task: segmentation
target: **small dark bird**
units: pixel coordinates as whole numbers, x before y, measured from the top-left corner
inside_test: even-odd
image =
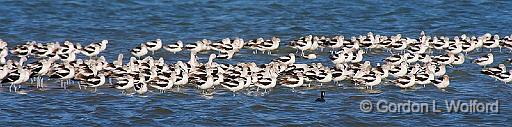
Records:
[[[315,101],[316,102],[325,102],[324,95],[325,97],[325,91],[321,91],[321,95],[319,99],[318,97]]]

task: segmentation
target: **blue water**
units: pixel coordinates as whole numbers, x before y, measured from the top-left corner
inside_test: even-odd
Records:
[[[371,32],[386,35],[394,35],[400,33],[408,37],[415,37],[423,30],[431,35],[453,36],[462,34],[479,35],[489,32],[503,36],[512,34],[512,1],[391,1],[387,2],[375,1],[236,1],[229,0],[213,1],[177,1],[173,2],[120,0],[112,1],[72,1],[39,2],[33,1],[0,1],[0,39],[9,42],[9,47],[32,40],[44,42],[70,40],[84,44],[104,39],[110,40],[107,50],[100,54],[111,60],[121,53],[129,56],[129,49],[151,39],[160,38],[166,43],[182,40],[187,44],[204,38],[216,40],[228,37],[240,37],[246,40],[261,37],[280,36],[283,47],[288,40],[309,34],[320,35],[338,35],[353,36]],[[492,125],[505,126],[510,125],[512,88],[478,72],[481,68],[467,60],[467,64],[447,69],[451,79],[451,85],[445,91],[429,86],[412,90],[403,90],[391,85],[380,85],[375,92],[339,87],[327,83],[322,87],[304,88],[293,90],[285,88],[277,88],[262,97],[240,92],[235,97],[229,92],[217,89],[213,97],[199,96],[198,91],[191,89],[161,94],[156,91],[143,96],[125,95],[111,88],[101,88],[96,92],[71,88],[67,90],[60,89],[55,81],[48,81],[52,89],[42,90],[26,88],[27,94],[8,93],[5,84],[0,93],[0,126],[33,126],[37,125],[90,126],[158,126],[171,125],[188,126],[192,125],[215,126],[273,126],[280,125],[333,126],[337,125],[356,126],[385,126],[442,125],[457,126],[480,125]],[[436,99],[440,104],[447,100],[463,100],[476,99],[482,102],[500,101],[500,113],[394,113],[362,112],[358,106],[363,99],[375,102],[383,99],[393,102],[402,102],[409,100],[419,102],[430,102]],[[244,51],[234,59],[226,63],[255,61],[259,63],[264,63],[275,57],[266,55],[257,56],[249,55],[251,51]],[[188,54],[171,55],[162,49],[153,56],[164,57],[170,63],[180,60],[188,60]],[[388,55],[378,52],[365,56],[365,60],[377,61]],[[506,50],[502,53],[495,52],[496,64],[511,56]],[[326,103],[314,103],[321,89],[327,92]],[[318,59],[298,62],[319,62],[330,63],[325,54]],[[276,55],[282,55],[295,51],[289,48],[283,48]],[[487,52],[468,54],[474,58]]]

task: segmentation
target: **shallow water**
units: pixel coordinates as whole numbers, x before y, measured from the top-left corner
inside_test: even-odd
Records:
[[[104,39],[111,40],[106,51],[101,54],[111,60],[121,53],[129,56],[129,50],[144,41],[159,38],[163,39],[166,43],[182,40],[187,44],[203,38],[216,40],[226,37],[241,37],[247,40],[260,37],[280,36],[283,47],[287,41],[309,34],[320,35],[334,35],[339,34],[350,36],[371,32],[387,35],[402,34],[408,37],[415,37],[422,29],[430,34],[452,36],[463,34],[478,35],[488,32],[504,36],[512,33],[510,25],[512,5],[511,1],[472,1],[456,2],[434,1],[396,1],[387,3],[379,1],[235,1],[228,0],[218,1],[167,2],[155,1],[137,1],[123,0],[98,2],[77,0],[73,1],[41,2],[29,1],[0,1],[0,38],[8,42],[10,47],[30,40],[45,41],[62,41],[67,39],[85,44]],[[441,91],[431,85],[410,90],[402,90],[388,83],[375,88],[376,92],[326,84],[322,87],[298,89],[277,88],[262,96],[244,92],[235,94],[216,88],[214,96],[202,96],[194,89],[183,89],[179,92],[170,92],[162,94],[155,91],[144,96],[132,95],[124,95],[119,91],[109,88],[101,88],[95,93],[90,90],[78,90],[75,85],[66,90],[59,88],[57,81],[49,81],[50,88],[46,90],[38,90],[24,87],[25,94],[9,93],[4,84],[0,93],[0,126],[58,125],[115,126],[129,125],[133,126],[144,125],[154,126],[173,125],[213,125],[217,126],[240,125],[254,126],[267,125],[340,125],[354,126],[439,125],[463,126],[472,125],[508,125],[510,119],[512,88],[478,72],[481,68],[467,60],[467,64],[447,69],[452,82],[447,90]],[[396,113],[363,112],[359,109],[361,100],[371,100],[373,103],[383,99],[392,102],[403,102],[408,100],[429,103],[436,99],[440,104],[447,100],[463,100],[476,99],[481,102],[489,102],[500,101],[499,114],[477,113]],[[276,56],[263,55],[253,56],[249,50],[243,50],[234,60],[221,62],[249,62],[266,63]],[[180,60],[188,60],[188,55],[184,53],[174,55],[161,50],[153,56],[163,57],[170,63]],[[378,62],[388,54],[380,52],[372,52],[363,59]],[[299,60],[298,63],[323,62],[330,65],[326,54],[315,60]],[[315,103],[314,101],[322,90],[327,92],[326,103]],[[502,53],[493,53],[498,57],[495,64],[512,55],[506,50]],[[284,55],[295,50],[288,48],[281,48],[277,55]],[[477,57],[485,53],[470,53],[470,57]],[[350,82],[342,82],[346,86],[350,86]]]

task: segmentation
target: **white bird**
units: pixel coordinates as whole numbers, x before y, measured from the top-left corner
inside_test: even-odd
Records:
[[[446,72],[446,65],[442,64],[441,64],[437,66],[433,65],[432,66],[434,69],[434,76],[441,76],[445,74]]]
[[[301,56],[305,59],[316,59],[317,57],[317,55],[313,53],[310,54]]]
[[[160,49],[161,47],[162,49],[162,44],[163,46],[161,39],[156,39],[156,40],[145,42],[147,43],[143,43],[146,45],[147,49],[148,50],[152,52],[153,55],[154,53],[154,52]]]
[[[138,79],[135,81],[134,86],[135,87],[133,87],[136,92],[136,93],[141,94],[143,94],[147,92],[148,90],[144,75],[139,75]]]
[[[377,74],[373,73],[374,74],[366,74],[364,75],[360,78],[355,80],[358,84],[362,84],[368,87],[370,87],[371,91],[373,88],[373,86],[379,85],[381,83],[382,79],[381,74]]]
[[[148,50],[145,44],[141,44],[141,45],[132,49],[131,52],[132,55],[139,58],[147,54],[148,52]]]
[[[389,71],[390,74],[395,77],[400,77],[406,75],[407,73],[408,64],[404,62],[402,63],[398,66],[394,65],[392,65],[390,70]]]
[[[405,59],[404,56],[396,54],[385,58],[384,60],[385,62],[390,64],[393,65],[398,65],[405,61],[406,57]]]
[[[97,87],[99,87],[105,84],[106,80],[105,79],[105,75],[100,73],[96,76],[91,77],[82,82],[81,81],[82,85],[86,85],[88,87],[92,87],[94,88],[94,92],[98,91],[97,90]]]
[[[181,41],[177,41],[176,44],[170,44],[163,47],[164,49],[175,54],[177,52],[183,51],[182,50],[183,46],[183,42]]]
[[[10,83],[9,91],[13,90],[12,89],[13,86],[14,88],[14,90],[16,93],[17,89],[16,85],[20,84],[26,81],[25,79],[28,79],[31,73],[30,71],[23,68],[23,61],[24,63],[27,59],[26,57],[22,57],[20,60],[19,64],[17,66],[17,70],[14,71],[9,73],[1,82],[2,83]]]
[[[125,76],[117,78],[117,82],[114,85],[116,89],[123,90],[123,92],[130,88],[134,87],[134,78],[132,76],[128,75],[126,76]]]
[[[510,71],[507,73],[500,73],[496,75],[496,79],[497,79],[505,83],[511,82],[512,80],[512,70],[508,70]]]
[[[69,80],[75,77],[75,68],[71,65],[69,63],[65,63],[61,66],[58,66],[58,68],[53,68],[55,69],[50,72],[49,71],[50,78],[56,78],[60,79],[61,85],[62,87],[66,88],[66,86],[64,86],[64,80]]]
[[[408,88],[414,86],[416,81],[415,76],[416,75],[412,75],[411,73],[411,75],[399,77],[395,80],[392,82],[396,83],[394,84],[400,87],[401,88]]]
[[[475,63],[481,66],[484,66],[485,69],[485,66],[493,63],[494,58],[492,53],[490,53],[486,55],[481,57],[474,60],[474,64]]]
[[[498,74],[502,73],[506,73],[507,70],[505,69],[507,69],[505,64],[500,64],[496,67],[493,67],[485,68],[481,70],[481,73],[488,75],[492,77],[494,77]]]
[[[188,50],[193,53],[196,53],[204,50],[202,49],[205,49],[205,47],[208,47],[203,44],[210,41],[207,41],[209,40],[203,39],[203,41],[197,41],[196,43],[184,45],[186,46],[184,48]]]
[[[485,41],[483,43],[483,47],[488,48],[491,52],[493,47],[494,48],[495,48],[500,46],[499,41],[500,43],[499,36],[499,35],[490,36],[492,35],[488,33],[484,35],[484,39]]]
[[[220,84],[227,89],[232,92],[236,92],[243,89],[245,86],[246,82],[250,82],[248,83],[252,82],[250,81],[251,77],[249,76],[247,79],[241,78],[232,79],[227,82],[224,82]]]
[[[171,72],[170,78],[163,75],[159,75],[154,78],[154,79],[149,82],[151,82],[150,86],[154,88],[159,89],[162,93],[166,90],[171,89],[173,87],[174,83],[176,80],[176,72]]]
[[[459,54],[455,55],[455,58],[453,62],[451,63],[454,65],[460,65],[464,63],[465,61],[465,57],[463,53],[457,53]]]
[[[449,77],[448,75],[444,75],[440,78],[442,79],[438,79],[432,80],[431,81],[437,88],[442,89],[446,88],[448,87],[450,83]]]
[[[304,75],[301,73],[296,74],[298,75],[286,75],[286,76],[281,78],[280,84],[283,86],[293,88],[302,86],[304,82]]]
[[[201,80],[201,79],[197,81],[196,82],[198,89],[204,90],[201,92],[204,93],[205,93],[204,89],[205,90],[212,88],[214,84],[214,79],[213,75],[209,74],[208,75],[207,73],[206,80]],[[212,72],[207,72],[210,73]]]
[[[101,45],[98,45],[92,44],[87,46],[83,48],[82,47],[81,53],[89,57],[90,58],[94,57],[92,56],[96,56],[100,53],[101,49]]]
[[[280,39],[277,37],[272,37],[272,40],[267,40],[262,43],[262,45],[259,45],[258,50],[262,51],[264,53],[266,51],[268,51],[268,54],[271,54],[271,51],[277,49],[279,47]]]
[[[281,63],[287,65],[291,65],[295,63],[295,55],[292,53],[291,53],[287,56],[282,56],[276,59],[275,59],[271,61]]]

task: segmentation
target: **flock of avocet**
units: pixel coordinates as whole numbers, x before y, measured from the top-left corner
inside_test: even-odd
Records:
[[[108,40],[90,44],[86,46],[66,41],[62,45],[58,42],[46,43],[28,42],[8,49],[8,42],[0,41],[0,79],[2,84],[10,84],[9,91],[32,86],[39,88],[48,87],[42,82],[46,79],[59,79],[61,87],[65,88],[69,85],[77,85],[79,89],[96,88],[103,86],[110,86],[125,92],[143,94],[151,88],[163,92],[176,88],[185,87],[197,88],[202,93],[208,93],[209,90],[221,87],[233,92],[244,90],[266,91],[277,86],[294,88],[299,87],[309,87],[313,84],[319,86],[332,82],[336,84],[344,80],[352,81],[354,85],[363,88],[370,89],[388,80],[400,88],[413,88],[417,85],[427,86],[431,84],[440,89],[448,87],[450,83],[449,78],[446,74],[446,66],[459,65],[465,63],[465,54],[477,50],[500,48],[507,48],[512,51],[512,35],[501,38],[497,35],[485,34],[481,36],[472,36],[462,35],[451,38],[442,36],[428,36],[423,32],[416,38],[404,38],[400,34],[392,36],[375,35],[371,32],[366,35],[362,35],[348,39],[343,36],[326,37],[308,35],[289,42],[287,46],[294,48],[297,52],[276,58],[268,63],[258,65],[252,62],[232,64],[217,63],[215,59],[231,59],[243,49],[253,50],[254,55],[260,52],[270,54],[279,48],[281,40],[277,37],[273,37],[268,40],[262,38],[246,41],[239,38],[232,39],[228,38],[215,42],[205,39],[186,45],[180,41],[172,44],[164,45],[160,39],[145,42],[130,50],[132,56],[127,63],[123,62],[123,54],[119,55],[117,60],[110,63],[102,56],[97,56],[107,48]],[[512,70],[507,71],[505,64],[500,64],[496,67],[486,67],[494,62],[494,54],[490,53],[472,61],[484,68],[481,72],[495,79],[506,83],[512,80]],[[163,58],[155,59],[147,54],[162,49],[173,53],[189,50],[190,54],[189,61],[179,61],[175,63],[167,63]],[[328,48],[330,52],[329,59],[333,62],[333,67],[324,66],[322,63],[296,64],[296,59],[317,59],[315,52],[323,52],[323,48]],[[383,64],[377,63],[373,68],[369,61],[363,61],[364,54],[373,50],[382,50],[390,52],[391,56],[385,58]],[[197,53],[211,53],[207,62],[203,63],[198,62]],[[19,60],[5,60],[8,55],[17,56]],[[78,53],[89,57],[89,59],[77,59]],[[33,63],[25,64],[28,58],[34,58]],[[27,83],[29,80],[37,83]]]

